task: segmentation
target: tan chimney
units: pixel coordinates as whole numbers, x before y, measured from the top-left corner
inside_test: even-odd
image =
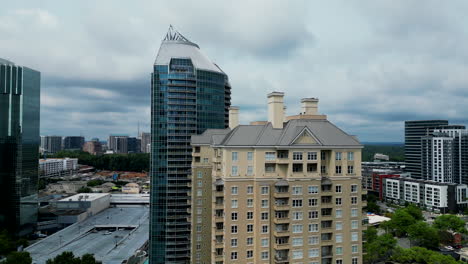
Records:
[[[267,99],[268,97],[268,122],[272,123],[273,128],[283,128],[284,114],[284,105],[283,101],[284,93],[282,92],[273,92],[269,94],[268,93]]]
[[[229,109],[229,128],[232,129],[233,129],[239,125],[239,107],[235,106],[231,106]]]
[[[306,115],[317,115],[318,113],[318,101],[320,101],[316,98],[303,98],[301,101],[301,114]]]

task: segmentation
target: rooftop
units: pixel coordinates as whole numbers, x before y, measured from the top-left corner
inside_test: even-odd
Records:
[[[30,253],[34,263],[39,264],[44,264],[47,260],[56,256],[65,251],[72,251],[77,257],[88,253],[93,254],[97,260],[107,264],[120,264],[134,254],[136,250],[140,249],[148,239],[149,227],[149,208],[146,206],[133,206],[131,207],[121,207],[109,208],[81,222],[72,225],[24,249]]]
[[[59,202],[80,201],[92,201],[106,196],[110,196],[110,194],[108,193],[81,193],[59,200]]]
[[[14,65],[14,63],[5,59],[0,58],[0,64]]]

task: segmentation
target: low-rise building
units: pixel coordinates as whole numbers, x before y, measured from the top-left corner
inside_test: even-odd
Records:
[[[60,182],[48,184],[46,190],[48,193],[69,194],[76,194],[80,188],[84,187],[88,184],[87,183],[86,181],[60,181]]]
[[[62,159],[39,159],[39,169],[40,177],[44,177],[46,178],[51,177],[66,176],[70,175],[78,169],[78,158],[64,158]]]
[[[400,204],[411,203],[423,208],[427,210],[444,213],[460,211],[467,206],[468,202],[468,186],[463,184],[447,183],[443,183],[402,177],[400,178],[383,178],[383,185],[384,199],[387,201]]]
[[[136,183],[128,183],[122,187],[122,193],[135,194],[141,193],[140,192],[140,186]]]
[[[95,215],[109,207],[110,203],[110,194],[106,193],[81,193],[73,196],[62,199],[56,202],[56,209],[58,213],[62,211],[64,214],[59,214],[58,218],[58,224],[71,224],[82,221],[88,217]],[[66,213],[71,211],[76,213]]]

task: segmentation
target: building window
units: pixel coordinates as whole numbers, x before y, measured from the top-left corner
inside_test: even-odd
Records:
[[[238,152],[232,152],[232,161],[237,161],[238,159]]]
[[[358,189],[358,185],[354,184],[352,185],[351,186],[351,192],[356,193]]]
[[[232,225],[231,228],[231,232],[232,234],[236,234],[238,231],[237,225]]]
[[[336,174],[341,174],[342,172],[342,168],[343,167],[339,166],[334,167],[337,168],[335,170]]]
[[[302,195],[302,187],[300,186],[293,186],[292,189],[292,194],[295,195]]]
[[[261,194],[266,195],[264,194],[268,194],[269,190],[269,187],[267,186],[262,186],[261,189]]]
[[[238,208],[238,200],[236,199],[232,199],[231,202],[231,208]]]
[[[335,160],[342,160],[342,153],[340,152],[336,152],[335,155]]]
[[[208,163],[209,162],[209,158],[203,158],[203,163]]]
[[[351,217],[357,217],[358,215],[358,209],[351,209]]]
[[[292,241],[292,245],[295,246],[302,246],[303,244],[303,238],[301,237],[297,237],[299,238],[293,238]]]
[[[249,211],[248,213],[247,211],[247,220],[252,220],[253,218],[253,212]]]
[[[358,221],[356,220],[352,220],[351,223],[351,229],[358,229]]]
[[[309,202],[309,206],[314,207],[312,206],[317,206],[318,204],[318,199],[314,198],[311,198],[307,201]]]
[[[321,166],[321,173],[327,173],[326,166],[322,165]]]
[[[302,220],[303,218],[303,212],[293,212],[293,220]]]
[[[265,155],[265,160],[268,161],[274,161],[276,159],[275,154],[277,153],[273,152],[266,152]]]
[[[254,191],[253,187],[254,186],[247,186],[247,194],[253,194],[253,189]]]
[[[303,153],[301,152],[293,152],[293,160],[302,160],[303,158]]]
[[[267,163],[265,165],[265,172],[268,173],[274,173],[275,171],[275,166],[277,165],[273,164]]]
[[[342,205],[342,198],[337,198],[335,199],[336,201],[336,205]]]
[[[262,233],[268,233],[268,225],[262,225]]]
[[[342,255],[343,252],[342,247],[336,247],[336,255]]]
[[[358,241],[358,233],[357,232],[353,232],[352,234],[351,232],[351,241],[356,242],[354,241]]]
[[[348,174],[354,174],[354,166],[350,165],[352,166],[348,166]]]
[[[302,207],[302,199],[293,199],[292,202],[292,207]]]
[[[247,160],[253,160],[253,152],[247,152]]]
[[[253,256],[253,250],[247,250],[247,253],[246,257],[248,258],[252,258]]]
[[[358,264],[358,258],[357,257],[353,257],[352,260],[352,264]]]
[[[335,212],[336,215],[334,216],[337,218],[341,218],[342,216],[342,209],[336,209]]]
[[[319,244],[319,237],[317,236],[310,236],[308,239],[309,246],[310,245],[315,245]]]
[[[197,172],[197,176],[198,178],[202,178],[203,177],[203,173],[201,172]]]
[[[316,172],[317,170],[317,164],[313,163],[315,164],[307,164],[307,172]]]
[[[247,174],[248,176],[252,176],[253,174],[253,166],[247,166]]]
[[[321,151],[321,160],[324,161],[326,160],[326,156],[327,156],[325,151]]]
[[[308,160],[317,160],[317,152],[308,152]]]
[[[247,207],[253,207],[253,199],[249,198],[248,200],[247,198]]]
[[[358,245],[352,245],[352,253],[358,253]]]
[[[238,257],[237,252],[231,252],[231,260],[237,260]]]
[[[261,215],[261,220],[268,220],[268,212],[262,212]]]
[[[236,221],[238,220],[238,213],[236,212],[232,212],[231,215],[231,220]]]
[[[343,238],[342,234],[336,234],[335,237],[336,243],[342,243],[343,239]]]
[[[203,183],[200,179],[197,183],[198,187],[203,187]]]
[[[349,152],[348,151],[347,156],[348,161],[353,161],[354,159],[354,152]]]
[[[317,219],[318,217],[318,211],[309,211],[309,219]]]
[[[269,207],[269,203],[268,199],[262,199],[261,202],[261,208],[268,208]]]
[[[309,232],[318,232],[319,230],[319,225],[317,224],[309,224]]]
[[[308,256],[309,254],[309,258],[319,257],[319,249],[315,248],[314,249],[310,249],[308,253],[309,253]]]
[[[293,250],[292,253],[292,259],[302,259],[303,257],[303,251],[301,250]]]
[[[317,194],[319,189],[318,186],[308,186],[308,193],[311,194]]]
[[[303,226],[300,224],[296,225],[292,225],[292,232],[295,233],[302,233],[303,229]]]
[[[268,247],[269,243],[269,242],[268,238],[262,238],[261,241],[261,246],[264,247]]]
[[[248,233],[253,232],[253,224],[248,224],[247,227],[247,231]]]
[[[336,228],[334,229],[338,230],[342,230],[342,222],[336,222]]]
[[[197,196],[202,196],[202,190],[197,190]]]
[[[337,193],[341,193],[342,191],[342,186],[340,185],[336,185],[335,188],[335,192]]]
[[[267,251],[262,251],[261,254],[261,259],[263,260],[267,260],[269,257],[269,252]]]
[[[292,171],[295,173],[302,172],[303,170],[303,164],[293,164]]]
[[[202,208],[197,208],[197,214],[202,214]]]
[[[234,239],[231,239],[231,246],[233,247],[237,247],[238,243],[238,240],[236,238],[232,238]]]
[[[233,186],[232,188],[231,186],[231,194],[233,195],[237,195],[238,193],[238,187],[237,186]]]
[[[232,173],[231,171],[232,176],[238,176],[238,167],[236,166],[232,166]]]
[[[357,204],[357,197],[351,197],[351,204]]]
[[[248,245],[253,245],[253,237],[248,237],[246,243]]]

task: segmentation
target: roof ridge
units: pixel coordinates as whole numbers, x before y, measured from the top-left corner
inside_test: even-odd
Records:
[[[262,130],[260,132],[257,136],[257,137],[255,141],[255,145],[258,145],[259,140],[260,142],[261,137],[263,134],[267,126],[268,127],[270,124],[271,123],[267,123],[267,124],[263,126]]]
[[[283,122],[283,126],[282,133],[279,139],[276,143],[278,146],[281,143],[285,135],[287,130],[289,129],[290,125],[291,122],[289,122],[293,120],[290,120],[286,122],[286,126],[285,127]]]

